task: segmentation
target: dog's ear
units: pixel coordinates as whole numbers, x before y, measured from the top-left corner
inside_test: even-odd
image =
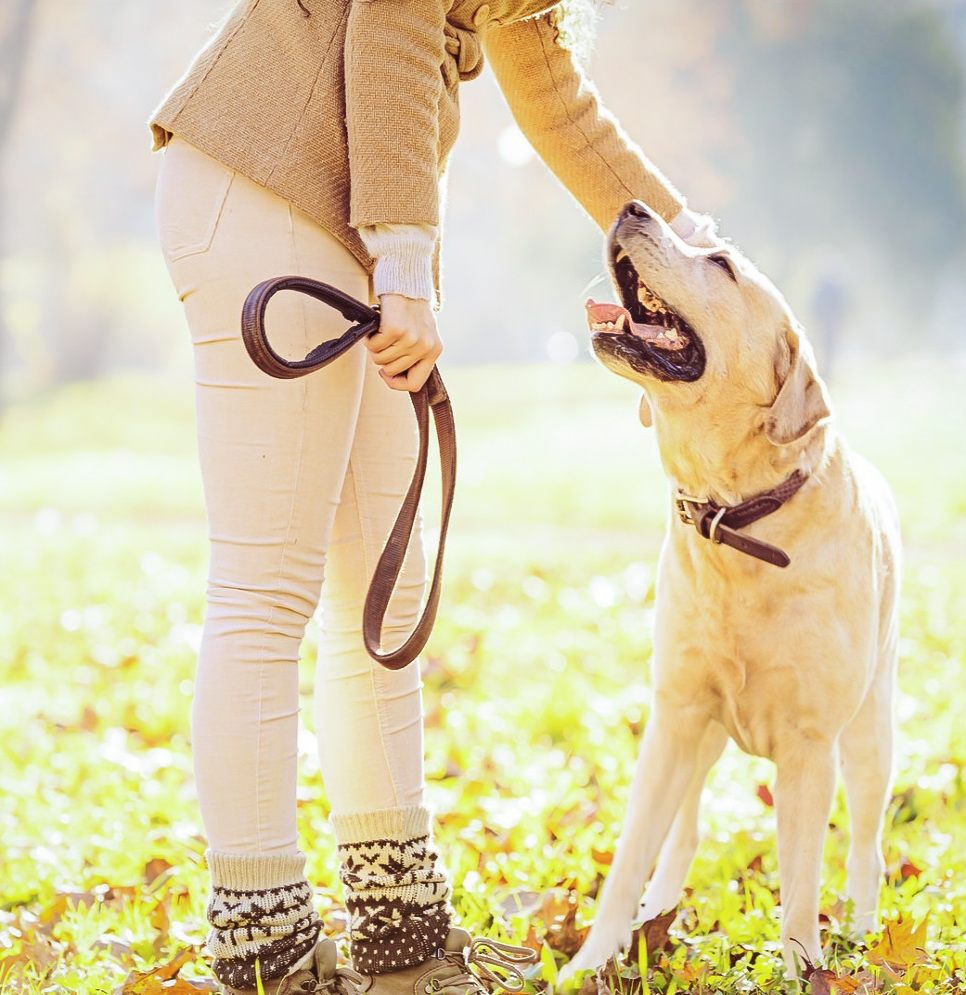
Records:
[[[779,445],[791,443],[802,438],[831,414],[824,386],[817,374],[815,360],[810,345],[795,328],[788,326],[780,340],[775,366],[776,377],[780,385],[778,393],[769,411],[765,424],[766,437],[774,444]]]
[[[652,427],[653,421],[652,411],[648,397],[646,393],[642,393],[640,400],[639,411],[639,416],[641,424],[646,428]]]

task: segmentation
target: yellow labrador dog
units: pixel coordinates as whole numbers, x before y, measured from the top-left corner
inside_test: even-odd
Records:
[[[808,341],[781,294],[734,247],[691,248],[638,201],[626,205],[608,236],[609,265],[623,305],[587,303],[594,351],[604,366],[642,386],[641,421],[654,429],[674,503],[658,569],[653,660],[654,701],[633,779],[630,806],[588,940],[564,973],[597,968],[630,942],[632,923],[654,917],[677,904],[697,844],[699,799],[708,772],[731,736],[743,750],[774,761],[784,954],[789,973],[820,962],[819,891],[824,840],[840,761],[850,810],[849,892],[860,930],[873,928],[883,867],[880,841],[891,778],[900,555],[899,526],[889,488],[876,469],[853,453],[836,431]]]

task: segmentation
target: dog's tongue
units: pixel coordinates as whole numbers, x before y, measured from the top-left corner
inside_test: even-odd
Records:
[[[588,299],[585,305],[589,327],[591,331],[611,333],[615,334],[627,331],[647,340],[655,340],[664,330],[662,326],[635,323],[631,318],[629,311],[620,305],[606,302],[596,302],[592,299]]]
[[[599,303],[589,298],[585,305],[589,327],[594,331],[618,331],[631,322],[630,313],[620,305],[605,302]],[[614,325],[613,329],[607,326]]]
[[[589,298],[585,305],[590,331],[614,334],[628,332],[635,335],[654,346],[665,350],[676,351],[682,349],[686,343],[686,339],[680,337],[673,329],[669,331],[661,324],[646,324],[634,322],[627,309],[617,304],[604,302],[598,303]]]

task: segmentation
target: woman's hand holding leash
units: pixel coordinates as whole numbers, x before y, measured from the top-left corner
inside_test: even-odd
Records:
[[[442,351],[442,344],[436,325],[435,317],[429,302],[394,294],[385,294],[380,297],[381,320],[378,330],[364,340],[382,377],[392,389],[414,392],[422,388]]]
[[[248,294],[242,310],[241,329],[243,342],[254,363],[268,375],[284,379],[302,377],[326,366],[360,341],[381,340],[373,351],[381,374],[391,388],[409,391],[418,427],[419,445],[414,474],[396,520],[372,575],[364,608],[362,626],[364,645],[372,658],[392,671],[410,664],[424,648],[432,629],[440,597],[443,559],[455,484],[456,458],[456,436],[451,403],[433,360],[442,350],[429,302],[383,294],[379,311],[327,284],[302,276],[285,276],[263,281]],[[426,601],[414,628],[403,644],[387,652],[381,649],[383,624],[407,551],[416,519],[427,464],[430,416],[435,425],[441,466],[441,510],[437,557]],[[318,344],[304,359],[288,359],[275,352],[268,340],[265,324],[267,304],[280,291],[297,291],[336,309],[353,325],[339,337]],[[387,321],[387,312],[394,312],[385,337],[380,326]]]

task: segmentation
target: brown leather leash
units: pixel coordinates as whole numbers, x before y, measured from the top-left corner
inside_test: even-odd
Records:
[[[419,435],[419,448],[414,473],[408,490],[370,582],[363,613],[363,640],[370,657],[392,671],[401,669],[414,660],[424,648],[435,621],[441,589],[442,565],[455,484],[456,460],[455,424],[451,404],[438,369],[434,367],[423,388],[410,394],[416,417]],[[252,360],[264,372],[276,378],[289,379],[305,376],[329,364],[361,339],[378,330],[379,310],[364,304],[326,283],[299,276],[285,276],[264,281],[252,289],[244,303],[241,320],[242,338]],[[413,631],[399,648],[385,653],[381,648],[384,619],[410,543],[427,467],[430,409],[433,415],[439,451],[442,481],[441,519],[437,555],[428,597]],[[269,344],[265,324],[266,308],[271,298],[280,291],[296,291],[337,309],[353,325],[340,337],[319,344],[302,360],[285,360]]]
[[[713,501],[702,501],[679,490],[675,502],[679,517],[685,525],[693,525],[700,536],[717,544],[725,544],[743,553],[782,568],[789,566],[790,558],[782,549],[764,541],[737,531],[776,511],[800,489],[809,477],[797,469],[778,486],[733,506],[722,506]]]

